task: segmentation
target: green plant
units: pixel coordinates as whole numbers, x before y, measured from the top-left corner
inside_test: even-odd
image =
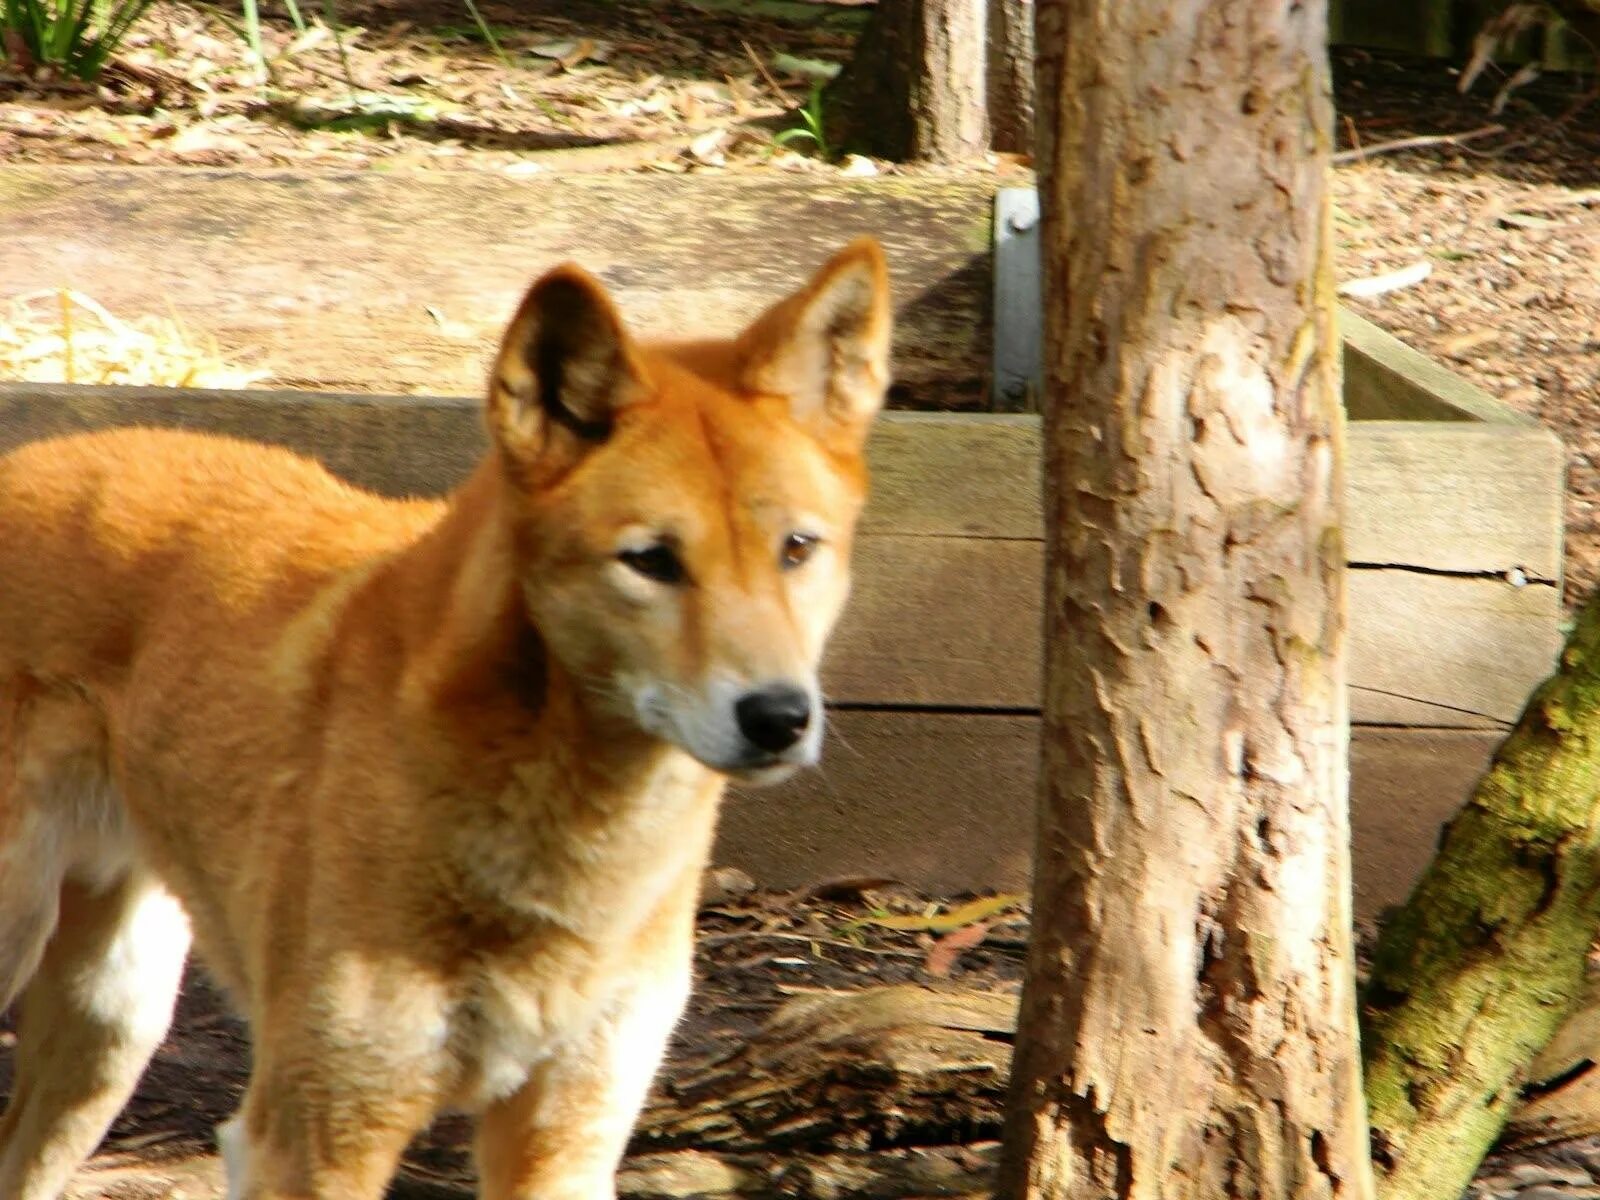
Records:
[[[813,144],[819,157],[830,161],[836,156],[826,136],[823,107],[823,84],[819,82],[812,85],[806,104],[794,110],[801,120],[801,125],[781,131],[773,139],[777,145],[786,145],[794,141],[808,140]]]
[[[7,35],[0,39],[0,53],[16,67],[44,66],[88,82],[99,76],[127,33],[147,9],[152,0],[0,0],[0,29]]]

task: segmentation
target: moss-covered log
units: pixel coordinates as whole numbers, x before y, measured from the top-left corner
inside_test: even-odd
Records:
[[[1431,1200],[1459,1194],[1502,1128],[1520,1094],[1529,1064],[1573,1007],[1582,990],[1586,952],[1600,923],[1600,601],[1597,597],[1581,612],[1555,675],[1535,693],[1468,804],[1446,829],[1437,858],[1381,938],[1363,1006],[1366,1083],[1380,1196],[1385,1200]]]

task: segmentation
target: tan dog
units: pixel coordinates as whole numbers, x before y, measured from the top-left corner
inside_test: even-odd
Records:
[[[252,1024],[255,1068],[240,1114],[220,1132],[234,1199],[355,1200],[380,1197],[410,1136],[446,1106],[478,1112],[481,1195],[496,1200],[597,1200],[614,1195],[615,1166],[688,990],[694,908],[725,776],[768,781],[817,760],[823,722],[816,674],[825,640],[846,598],[852,531],[864,499],[863,439],[885,393],[890,325],[882,251],[862,239],[733,341],[641,346],[630,340],[598,282],[569,265],[535,283],[504,337],[486,403],[492,450],[449,503],[393,502],[366,495],[283,450],[174,432],[122,431],[37,443],[0,459],[0,1008],[21,994],[15,1089],[0,1128],[0,1198],[54,1200],[124,1103],[167,1026],[190,936]]]

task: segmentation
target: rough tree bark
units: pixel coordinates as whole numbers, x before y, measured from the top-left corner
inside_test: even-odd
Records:
[[[1046,304],[1047,654],[1043,782],[1035,868],[1034,925],[1006,1130],[1001,1198],[1364,1198],[1371,1190],[1356,1042],[1347,842],[1341,426],[1325,182],[1331,138],[1324,3],[1276,4],[1239,0],[1038,0],[1039,134]]]
[[[1367,1083],[1380,1194],[1388,1200],[1427,1200],[1460,1194],[1517,1102],[1530,1063],[1572,1009],[1583,989],[1586,957],[1600,920],[1600,599],[1596,596],[1581,612],[1556,674],[1536,692],[1469,802],[1447,829],[1438,854],[1405,906],[1384,929],[1363,1004]]]
[[[1034,115],[1034,0],[988,0],[988,55],[987,59],[988,113],[992,147],[997,150],[1028,154],[1033,153]]]
[[[987,148],[985,64],[986,0],[879,0],[850,61],[825,92],[824,109],[832,140],[841,147],[895,160],[957,163],[981,155]]]

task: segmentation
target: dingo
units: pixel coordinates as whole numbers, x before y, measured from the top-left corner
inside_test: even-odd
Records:
[[[0,1127],[0,1198],[54,1200],[121,1107],[167,1027],[190,935],[253,1028],[253,1075],[239,1114],[218,1132],[234,1200],[361,1200],[380,1197],[409,1138],[443,1107],[477,1112],[480,1195],[493,1200],[600,1200],[614,1195],[617,1162],[689,988],[693,915],[725,778],[771,781],[818,759],[823,720],[817,674],[825,640],[846,598],[853,527],[864,500],[863,442],[886,389],[890,320],[882,251],[863,238],[732,341],[633,342],[597,280],[567,265],[535,282],[507,330],[487,390],[490,453],[448,503],[387,501],[358,491],[287,451],[211,437],[133,429],[35,443],[0,459],[0,1008],[21,996],[15,1087]]]

